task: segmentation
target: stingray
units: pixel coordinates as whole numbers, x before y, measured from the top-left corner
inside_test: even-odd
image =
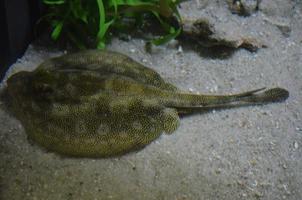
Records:
[[[290,95],[286,89],[278,88],[264,90],[264,88],[233,95],[201,95],[181,91],[171,84],[164,81],[158,73],[126,56],[115,52],[96,50],[88,50],[49,59],[40,64],[34,71],[30,72],[21,71],[11,76],[7,82],[7,94],[12,112],[21,122],[24,127],[29,139],[50,150],[64,155],[82,157],[107,157],[121,155],[131,151],[141,149],[159,137],[162,133],[171,134],[178,128],[180,119],[179,115],[202,111],[206,109],[259,104],[281,101],[285,100]]]

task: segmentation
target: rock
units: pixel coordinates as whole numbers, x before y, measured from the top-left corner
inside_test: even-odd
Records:
[[[261,48],[266,47],[266,45],[254,38],[242,35],[238,35],[235,37],[230,37],[222,32],[216,29],[215,25],[210,23],[207,18],[200,18],[192,20],[185,19],[183,22],[183,35],[192,40],[196,42],[200,45],[206,47],[224,46],[232,48],[244,48],[250,51],[255,51]]]
[[[283,36],[288,37],[290,36],[291,30],[290,22],[287,18],[281,17],[265,17],[265,19],[264,20],[270,23],[275,26],[280,30],[283,35]]]
[[[182,35],[187,39],[192,40],[194,43],[204,47],[213,47],[222,46],[234,49],[240,48],[244,48],[250,51],[255,51],[260,48],[266,47],[266,45],[259,39],[254,36],[257,34],[262,38],[259,34],[252,31],[246,28],[247,26],[246,22],[243,22],[241,17],[238,17],[229,12],[227,4],[225,1],[220,1],[216,2],[212,1],[200,6],[194,1],[183,2],[179,10],[181,16],[183,20],[182,23],[183,31]]]
[[[244,16],[248,16],[252,14],[257,11],[258,11],[259,5],[261,1],[262,0],[227,0],[227,2],[232,13]]]
[[[287,0],[262,0],[260,4],[259,5],[259,10],[263,12],[265,14],[269,16],[279,16],[288,17],[289,14],[291,14],[296,3],[295,1]]]

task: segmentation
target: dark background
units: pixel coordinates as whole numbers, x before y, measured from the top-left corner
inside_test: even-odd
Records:
[[[0,25],[1,29],[0,34],[0,79],[1,81],[8,67],[18,59],[22,56],[28,45],[35,37],[34,30],[35,25],[42,14],[43,11],[42,0],[0,0]]]

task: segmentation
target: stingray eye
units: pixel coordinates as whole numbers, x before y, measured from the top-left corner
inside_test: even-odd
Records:
[[[34,86],[34,91],[37,93],[44,94],[49,95],[47,94],[51,94],[53,93],[53,89],[49,84],[43,83],[42,84],[38,84]]]

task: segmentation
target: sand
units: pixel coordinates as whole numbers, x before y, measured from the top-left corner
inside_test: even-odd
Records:
[[[1,104],[0,111],[0,199],[6,200],[87,199],[159,200],[164,199],[170,200],[221,199],[231,200],[244,199],[269,199],[274,200],[283,199],[302,200],[302,105],[302,4],[298,1],[268,1],[262,1],[261,10],[247,17],[231,14],[226,4],[208,1],[189,1],[197,9],[192,12],[209,18],[228,35],[233,30],[239,35],[249,34],[269,46],[253,52],[243,49],[238,49],[225,58],[218,58],[213,55],[209,55],[176,41],[164,46],[154,48],[151,54],[145,52],[143,39],[134,38],[126,42],[115,38],[108,48],[125,54],[157,71],[168,81],[183,90],[196,93],[219,94],[229,94],[264,87],[282,87],[289,90],[290,96],[286,102],[224,110],[216,110],[182,118],[180,127],[171,135],[164,135],[140,151],[115,158],[100,159],[78,158],[69,158],[50,152],[28,141],[26,134],[20,122],[6,112]],[[62,54],[63,51],[35,45],[30,45],[24,56],[12,65],[7,75],[22,70],[32,70],[46,58]],[[181,9],[187,9],[187,2]],[[1,85],[5,86],[5,80]]]

